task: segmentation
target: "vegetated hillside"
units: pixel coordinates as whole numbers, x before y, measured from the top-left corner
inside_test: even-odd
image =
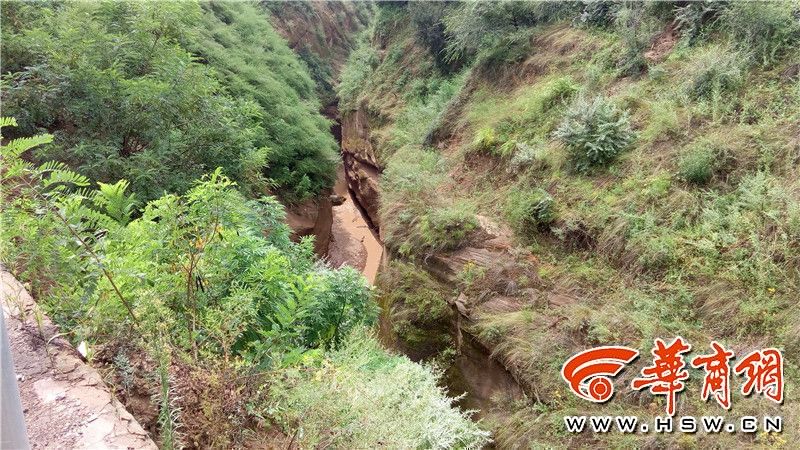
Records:
[[[336,164],[336,145],[321,114],[314,84],[303,65],[272,27],[265,11],[257,5],[245,2],[214,2],[134,3],[130,2],[33,4],[22,2],[3,3],[3,113],[18,118],[20,136],[48,130],[56,135],[53,143],[34,152],[36,160],[58,159],[96,180],[110,182],[125,177],[142,200],[151,200],[166,192],[184,193],[195,179],[219,166],[254,195],[275,191],[288,201],[302,200],[332,186]]]
[[[277,30],[287,41],[289,45],[306,64],[312,77],[316,84],[323,106],[327,106],[337,100],[334,87],[338,80],[339,74],[356,42],[357,33],[369,23],[374,5],[370,2],[318,1],[304,2],[266,2],[262,5],[270,11],[273,24]]]
[[[784,444],[797,438],[795,429],[784,428],[783,435],[697,435],[567,434],[563,426],[564,415],[664,415],[665,397],[629,390],[630,380],[648,363],[654,338],[685,337],[694,347],[693,356],[710,352],[709,341],[720,340],[740,358],[753,349],[774,346],[784,350],[786,386],[797,383],[798,336],[796,307],[800,268],[800,106],[798,2],[594,3],[583,5],[500,2],[496,3],[379,5],[373,34],[351,55],[340,85],[345,157],[354,160],[351,183],[369,187],[357,192],[393,255],[378,283],[400,339],[413,349],[444,350],[450,333],[432,331],[438,319],[449,321],[448,300],[457,304],[463,330],[483,343],[513,374],[529,394],[523,405],[500,400],[487,420],[499,447],[543,445],[735,446]],[[560,367],[571,354],[592,347],[615,344],[637,347],[643,356],[616,380],[618,394],[606,405],[595,405],[573,396],[559,374]],[[798,415],[796,394],[787,389],[783,407],[763,397],[744,398],[737,392],[742,378],[733,376],[733,415]],[[678,415],[723,414],[718,404],[700,400],[702,372],[696,369],[680,398]]]
[[[438,385],[438,371],[384,351],[373,333],[377,311],[366,279],[352,268],[333,269],[314,255],[310,241],[291,242],[282,204],[267,192],[277,193],[284,202],[304,199],[327,188],[333,179],[335,141],[329,133],[306,68],[271,27],[257,4],[168,2],[39,3],[4,2],[2,6],[4,112],[18,118],[2,118],[0,189],[0,263],[27,286],[39,306],[59,324],[61,334],[86,350],[89,362],[103,369],[108,384],[162,448],[374,448],[481,448],[490,438]]]

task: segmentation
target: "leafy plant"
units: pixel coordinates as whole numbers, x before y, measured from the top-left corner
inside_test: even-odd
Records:
[[[461,246],[478,226],[477,220],[471,207],[466,204],[461,203],[448,206],[443,206],[435,208],[422,217],[418,225],[418,230],[421,247],[430,251],[451,250]]]
[[[675,18],[676,28],[681,34],[691,44],[697,42],[704,30],[715,24],[718,20],[721,13],[725,10],[728,2],[703,0],[693,2],[683,5],[677,5],[675,8]]]
[[[130,181],[132,191],[143,201],[155,199],[165,192],[184,193],[194,180],[218,166],[241,184],[256,182],[246,188],[262,196],[267,186],[251,174],[255,171],[272,180],[271,189],[290,201],[301,200],[333,185],[336,143],[330,135],[328,122],[320,114],[314,85],[301,62],[273,30],[265,13],[249,3],[213,3],[179,2],[167,4],[123,1],[111,3],[68,2],[61,5],[10,3],[2,18],[5,81],[2,98],[6,113],[18,118],[21,136],[44,128],[54,133],[54,141],[30,155],[38,162],[58,160],[98,182],[113,183],[123,178]],[[269,159],[248,157],[263,148],[270,148]]]
[[[114,184],[98,183],[99,188],[95,195],[91,199],[94,205],[107,215],[118,222],[122,225],[126,225],[131,219],[133,214],[136,209],[136,203],[135,194],[126,195],[125,192],[128,190],[129,184],[126,180],[121,180]]]
[[[635,135],[631,128],[627,113],[620,111],[613,103],[602,97],[596,97],[590,100],[579,98],[568,110],[564,119],[553,135],[563,141],[570,153],[571,159],[576,170],[584,173],[595,167],[605,166],[612,161],[633,142]]]
[[[746,59],[743,54],[725,47],[711,46],[698,54],[687,66],[684,71],[686,81],[685,89],[693,99],[708,99],[733,92],[741,86],[744,80],[744,68],[743,61]]]
[[[297,422],[302,423],[303,433],[298,433],[299,444],[304,447],[314,447],[324,441],[338,447],[349,448],[369,448],[378,445],[400,448],[451,448],[478,449],[488,442],[489,434],[469,419],[470,413],[464,413],[453,406],[454,399],[447,397],[443,389],[437,384],[441,375],[428,367],[413,363],[405,357],[387,354],[375,338],[362,332],[355,332],[341,349],[328,354],[321,366],[287,373],[285,378],[271,386],[277,418],[287,434],[293,433]]]
[[[602,0],[600,1],[591,1],[583,2],[583,9],[580,14],[574,21],[578,24],[593,27],[604,28],[613,25],[616,16],[621,6],[621,2],[615,1]]]
[[[379,63],[377,54],[370,44],[365,34],[358,42],[357,46],[350,54],[342,72],[340,81],[337,88],[337,93],[340,99],[339,106],[342,110],[356,109],[357,105],[358,95]]]
[[[473,142],[475,148],[481,151],[491,151],[498,143],[498,138],[497,133],[494,128],[488,127],[487,128],[483,128],[478,131]]]
[[[555,206],[553,197],[548,193],[541,189],[516,189],[509,194],[505,209],[508,220],[515,230],[523,234],[528,234],[535,233],[551,223],[556,218]]]
[[[800,41],[800,21],[796,18],[800,9],[796,2],[731,2],[720,18],[724,27],[732,37],[734,44],[744,51],[752,55],[756,64],[766,67],[771,65],[791,51],[797,48]]]
[[[679,161],[679,173],[682,178],[689,182],[701,185],[706,183],[711,180],[715,173],[720,167],[723,160],[723,156],[722,152],[718,151],[708,144],[701,143],[690,147],[684,154]]]

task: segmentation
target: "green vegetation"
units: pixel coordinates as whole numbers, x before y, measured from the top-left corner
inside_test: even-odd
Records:
[[[355,108],[358,95],[378,63],[377,54],[367,41],[361,39],[356,48],[350,55],[347,64],[343,70],[337,91],[339,96],[340,108]]]
[[[596,97],[590,100],[579,98],[568,110],[564,120],[556,131],[554,135],[563,141],[569,150],[572,161],[576,170],[584,173],[595,167],[606,166],[615,159],[617,155],[628,147],[634,138],[627,114],[620,111],[613,103],[601,97]]]
[[[304,3],[196,2],[3,3],[3,106],[21,125],[3,140],[1,262],[22,281],[73,342],[87,342],[92,363],[104,365],[123,399],[140,391],[152,394],[148,423],[162,447],[480,448],[493,439],[499,448],[781,446],[798,439],[798,428],[787,427],[782,435],[566,435],[563,415],[637,415],[643,419],[661,413],[661,399],[621,394],[605,405],[588,404],[570,393],[558,370],[568,356],[592,346],[621,344],[649,353],[654,337],[683,336],[699,349],[714,339],[741,353],[763,343],[784,350],[787,386],[797,382],[800,347],[796,294],[800,289],[800,174],[797,161],[800,114],[800,4],[793,2],[388,2],[342,10]],[[345,151],[370,168],[368,188],[379,185],[378,204],[366,204],[388,252],[374,291],[355,270],[331,268],[312,254],[313,241],[291,242],[282,205],[321,195],[334,182],[336,144],[319,112],[321,95],[330,107],[336,89]],[[466,338],[509,370],[526,395],[514,401],[487,401],[477,423],[441,387],[441,371],[453,362],[472,359]],[[783,406],[733,393],[739,414],[798,416],[797,393],[788,388]],[[680,415],[717,415],[717,406],[689,394],[680,399]],[[419,364],[381,349],[381,342],[433,363]],[[383,309],[380,340],[373,291]],[[700,378],[693,374],[686,392],[700,392]],[[641,357],[627,373],[638,371],[648,360]]]
[[[440,157],[433,151],[410,146],[406,146],[397,151],[391,160],[396,162],[384,173],[381,183],[382,187],[389,195],[382,201],[381,210],[382,217],[391,218],[383,232],[386,245],[406,255],[419,255],[444,250],[452,250],[467,242],[471,234],[477,227],[474,209],[468,202],[447,203],[447,199],[436,195],[434,189],[443,177]]]
[[[793,50],[797,50],[800,39],[800,23],[797,19],[797,3],[792,1],[784,2],[732,2],[724,12],[721,19],[733,42],[744,51],[749,52],[752,56],[754,63],[767,67],[774,64]]]
[[[392,333],[402,345],[414,350],[415,354],[431,355],[447,346],[450,340],[449,324],[453,317],[452,311],[446,300],[447,296],[453,294],[441,288],[429,274],[411,264],[393,260],[380,274],[379,282],[381,289],[379,296],[381,304],[391,324]]]
[[[713,148],[712,144],[703,142],[694,145],[687,149],[686,152],[679,161],[679,172],[682,178],[690,182],[702,185],[711,180],[717,170],[721,167],[724,160],[724,155],[718,150]]]
[[[362,329],[375,321],[377,311],[364,278],[350,267],[334,270],[315,262],[310,241],[291,243],[282,207],[272,196],[248,201],[219,169],[198,181],[182,196],[170,194],[146,203],[137,218],[132,219],[136,197],[126,193],[127,181],[90,188],[90,180],[59,163],[35,165],[20,158],[27,150],[54,140],[50,134],[12,140],[1,148],[4,160],[1,261],[7,268],[30,283],[40,305],[60,324],[74,342],[86,342],[90,348],[115,348],[113,364],[124,379],[132,380],[132,360],[157,367],[158,437],[163,448],[178,448],[187,443],[182,430],[187,430],[193,446],[227,446],[242,442],[246,429],[230,426],[232,419],[245,423],[259,417],[274,421],[285,434],[300,431],[304,445],[312,446],[328,438],[330,430],[342,430],[336,445],[363,447],[390,440],[398,445],[479,447],[489,436],[454,408],[437,381],[439,375],[405,359],[386,354]],[[197,388],[196,383],[208,390],[198,406],[179,393]],[[178,365],[197,368],[192,376],[172,376]],[[220,410],[233,406],[241,412],[239,417],[219,417]],[[374,399],[382,399],[383,410],[377,415]],[[1,126],[16,126],[14,119],[3,119]],[[426,433],[434,422],[442,433]],[[387,435],[390,420],[394,434]],[[234,369],[239,376],[226,378]],[[429,418],[420,422],[419,413]],[[269,388],[266,394],[258,383]]]
[[[545,191],[541,189],[529,190],[515,190],[509,194],[506,207],[508,222],[521,234],[532,234],[553,222],[556,216],[554,204],[554,199]]]
[[[791,294],[798,289],[798,217],[797,127],[800,102],[797,2],[694,2],[685,5],[661,2],[590,2],[580,5],[491,2],[465,2],[415,10],[396,5],[376,23],[371,44],[378,53],[367,82],[354,95],[360,99],[358,121],[368,123],[370,149],[382,167],[380,225],[393,261],[377,285],[398,309],[418,302],[419,292],[443,292],[465,303],[463,333],[474,337],[519,380],[529,397],[485,416],[499,448],[578,446],[642,447],[653,443],[643,436],[603,436],[597,439],[564,434],[563,415],[656,414],[659,409],[638,397],[619,397],[599,408],[569,394],[558,369],[568,355],[593,346],[624,343],[649,353],[654,337],[681,335],[702,348],[713,338],[743,353],[751,342],[767,342],[784,350],[788,360],[800,347]],[[417,225],[433,218],[436,209],[449,218],[452,205],[463,205],[477,225],[467,240],[453,239],[453,246],[428,245]],[[787,436],[760,435],[745,441],[741,437],[697,435],[690,438],[662,437],[656,446],[785,446]],[[412,115],[419,102],[408,88],[459,80],[454,93],[437,114]],[[734,404],[755,415],[797,413],[789,398],[782,408],[734,393]],[[714,406],[689,395],[680,399],[682,415],[716,414]],[[435,59],[434,48],[445,48],[445,63],[458,63],[458,75]],[[399,279],[413,279],[426,290],[400,288]],[[797,380],[797,364],[786,364],[786,380]],[[693,375],[686,392],[700,392],[700,380]],[[467,244],[485,253],[455,252],[451,250]],[[423,32],[420,23],[446,25]],[[427,341],[418,338],[415,350],[429,348]],[[532,261],[537,275],[524,272]]]
[[[232,97],[253,99],[260,107],[261,125],[268,138],[263,145],[268,148],[264,172],[278,190],[290,200],[300,200],[332,186],[335,174],[337,145],[328,132],[329,122],[318,113],[320,106],[313,82],[304,65],[274,30],[268,18],[257,5],[244,2],[211,2],[202,4],[203,14],[196,33],[187,40],[186,47],[215,70],[223,86]]]
[[[447,398],[431,371],[402,357],[388,355],[373,337],[355,336],[343,349],[330,353],[321,367],[313,371],[299,371],[289,374],[284,381],[273,386],[278,407],[286,411],[286,420],[303,422],[299,440],[302,447],[312,448],[327,445],[344,448],[360,448],[366,443],[375,443],[394,448],[452,448],[479,449],[489,441],[489,434],[467,419],[468,415],[457,410],[451,398]]]
[[[20,122],[20,135],[29,135],[44,129],[54,133],[54,143],[35,151],[37,161],[60,160],[97,181],[112,182],[125,177],[142,200],[153,200],[165,192],[184,193],[194,180],[218,166],[256,197],[272,189],[288,200],[300,200],[332,185],[335,171],[335,142],[329,134],[327,122],[320,116],[314,86],[303,65],[274,31],[262,11],[252,4],[175,2],[170,4],[118,2],[94,3],[71,2],[55,5],[8,2],[3,7],[3,111]]]

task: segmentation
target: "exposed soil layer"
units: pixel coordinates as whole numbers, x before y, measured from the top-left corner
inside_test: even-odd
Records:
[[[57,327],[38,310],[34,301],[22,285],[9,273],[0,271],[0,293],[21,400],[30,446],[35,449],[157,449],[156,445],[135,419],[114,397],[98,372],[83,361],[79,353],[63,338],[59,336]]]

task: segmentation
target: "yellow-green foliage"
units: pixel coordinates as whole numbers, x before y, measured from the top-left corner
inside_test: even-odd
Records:
[[[451,448],[478,449],[489,442],[489,434],[453,405],[454,400],[448,397],[438,381],[440,375],[429,368],[412,362],[403,356],[390,355],[383,350],[375,337],[358,333],[353,335],[343,349],[328,354],[319,365],[284,372],[284,377],[269,388],[274,399],[273,415],[283,427],[286,434],[297,434],[299,446],[310,448],[325,446],[341,448],[373,448],[381,446],[392,448]]]
[[[553,197],[545,191],[541,189],[530,189],[521,188],[511,191],[508,195],[506,209],[507,219],[519,234],[523,235],[535,233],[550,224],[555,218],[555,207]]]

